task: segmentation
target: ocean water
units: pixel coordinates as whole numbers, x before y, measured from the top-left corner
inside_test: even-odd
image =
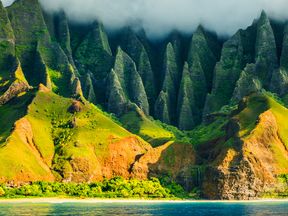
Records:
[[[99,215],[136,216],[142,215],[147,216],[152,216],[156,215],[163,216],[242,216],[246,215],[257,216],[269,216],[273,215],[278,216],[288,216],[288,202],[279,202],[235,203],[231,203],[219,202],[215,203],[211,202],[197,202],[195,203],[57,203],[53,204],[49,203],[12,203],[0,204],[0,215],[16,216],[18,215],[33,216],[52,215],[50,216],[66,215],[64,216]]]

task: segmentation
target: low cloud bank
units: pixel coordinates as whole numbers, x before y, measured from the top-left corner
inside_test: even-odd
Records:
[[[64,10],[71,20],[79,22],[89,22],[96,19],[101,20],[106,27],[111,30],[116,30],[127,25],[132,25],[137,28],[144,28],[149,36],[154,37],[160,37],[174,30],[178,30],[187,33],[193,32],[200,23],[207,28],[216,32],[221,35],[230,35],[234,33],[240,28],[244,28],[251,24],[255,18],[259,17],[262,10],[266,11],[273,19],[288,20],[288,0],[39,0],[45,10],[53,12],[54,11]],[[14,0],[1,0],[5,5],[9,5]]]

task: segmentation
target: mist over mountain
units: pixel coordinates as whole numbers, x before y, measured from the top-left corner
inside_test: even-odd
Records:
[[[265,10],[271,18],[283,20],[288,18],[288,15],[285,9],[288,4],[287,0],[256,0],[252,1],[248,0],[232,0],[228,1],[224,0],[217,0],[213,1],[207,0],[135,0],[80,0],[39,0],[46,11],[54,11],[64,10],[71,20],[79,22],[88,22],[97,19],[103,22],[106,28],[112,30],[116,30],[128,25],[132,25],[136,28],[144,28],[149,37],[157,37],[165,35],[173,30],[178,30],[185,33],[192,33],[200,23],[207,28],[216,32],[221,35],[231,35],[236,32],[239,28],[244,28],[251,24],[254,18],[259,16],[261,11]],[[11,4],[14,0],[1,0],[6,6]]]

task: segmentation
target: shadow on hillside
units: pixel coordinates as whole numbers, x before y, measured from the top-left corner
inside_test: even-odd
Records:
[[[1,106],[0,107],[0,113],[3,115],[0,115],[0,147],[3,147],[6,140],[10,135],[13,129],[15,122],[25,116],[27,112],[27,109],[34,97],[34,93],[33,92],[29,92],[25,94],[12,99],[7,103]]]
[[[194,188],[200,186],[200,181],[199,166],[196,165],[196,154],[191,144],[180,144],[174,143],[162,151],[160,156],[156,163],[148,163],[149,172],[147,177],[156,177],[160,179],[166,178],[165,179],[171,182],[175,182],[181,185],[186,191],[190,191]]]

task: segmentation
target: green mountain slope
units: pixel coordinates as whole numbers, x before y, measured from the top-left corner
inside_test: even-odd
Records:
[[[6,113],[6,117],[1,117],[1,129],[1,163],[3,167],[0,172],[1,182],[13,181],[17,182],[36,181],[42,180],[51,181],[55,180],[81,182],[102,180],[104,178],[111,178],[117,176],[130,177],[132,174],[130,169],[139,155],[145,155],[145,153],[154,149],[149,144],[139,137],[130,133],[111,119],[109,115],[103,112],[93,105],[85,101],[82,102],[71,99],[66,99],[53,93],[47,88],[41,85],[39,91],[33,91],[17,97],[1,107],[1,112]],[[172,135],[159,127],[158,131],[162,131],[168,141]],[[152,129],[148,124],[145,129]],[[191,145],[187,147],[193,149]],[[150,125],[154,126],[151,121]]]
[[[238,108],[231,117],[222,117],[223,119],[218,121],[214,130],[218,130],[213,139],[206,140],[197,146],[198,151],[203,159],[202,163],[206,167],[205,176],[203,180],[203,188],[207,197],[217,199],[250,199],[261,196],[265,191],[275,187],[279,184],[277,177],[288,172],[287,164],[288,160],[287,147],[287,124],[285,120],[288,113],[288,110],[267,94],[257,93],[243,99]],[[202,133],[209,132],[211,125],[202,128]],[[200,134],[196,130],[193,134]]]
[[[94,106],[86,102],[82,103],[71,99],[66,99],[56,95],[43,86],[41,86],[39,91],[18,97],[1,107],[11,121],[9,129],[4,124],[5,121],[1,121],[3,130],[3,135],[12,129],[13,120],[15,123],[12,133],[5,137],[2,137],[1,162],[5,168],[1,170],[1,177],[11,180],[17,177],[21,180],[21,173],[23,173],[23,181],[25,181],[25,175],[31,175],[31,180],[46,180],[48,175],[52,179],[52,171],[57,178],[71,178],[76,181],[93,176],[93,178],[99,178],[101,175],[96,170],[100,172],[101,168],[99,162],[101,157],[106,157],[109,153],[108,149],[110,144],[125,142],[125,139],[133,141],[138,148],[139,153],[144,153],[147,149],[151,148],[150,145],[127,131],[118,125],[101,111]],[[79,174],[82,165],[86,172]],[[17,109],[18,119],[13,115]],[[18,148],[19,153],[12,152]],[[16,168],[11,170],[11,166]],[[45,167],[46,174],[43,172]],[[35,153],[35,159],[32,157]]]

